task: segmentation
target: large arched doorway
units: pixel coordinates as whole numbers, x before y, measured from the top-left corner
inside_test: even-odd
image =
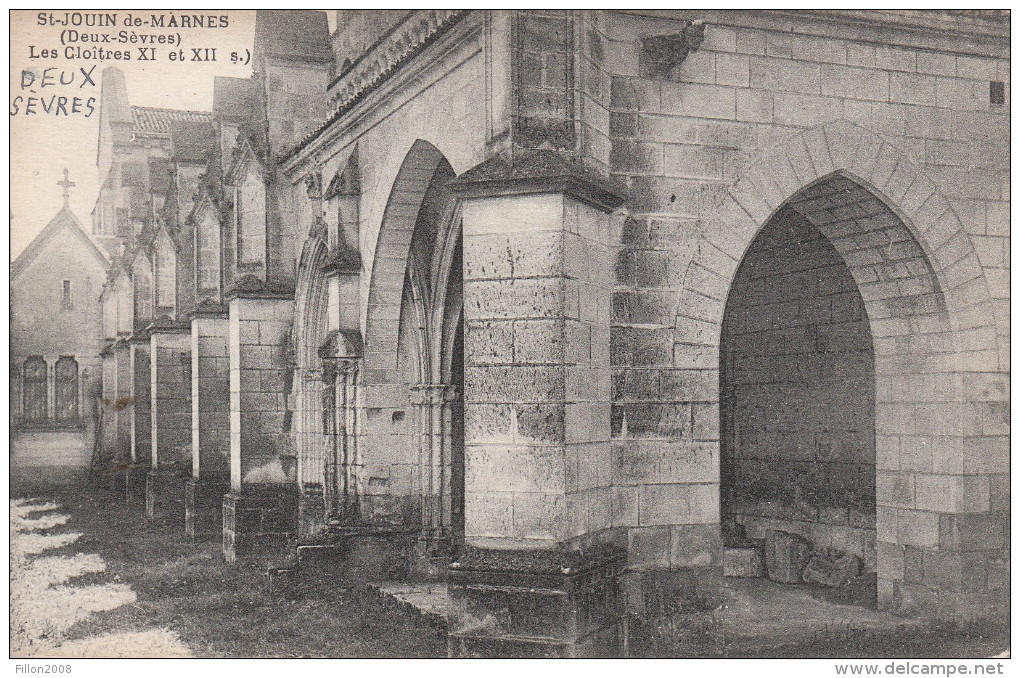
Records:
[[[1003,466],[997,442],[976,431],[973,416],[962,416],[961,389],[966,388],[968,371],[997,369],[987,291],[970,242],[934,185],[903,159],[894,162],[897,174],[872,165],[830,142],[831,163],[843,168],[814,175],[805,170],[806,184],[784,173],[773,178],[757,170],[736,185],[720,204],[718,214],[708,221],[688,277],[690,294],[712,300],[697,309],[718,328],[720,341],[726,306],[738,266],[756,252],[751,242],[781,219],[814,226],[841,257],[858,291],[872,337],[874,364],[875,522],[857,520],[875,531],[879,607],[908,610],[921,606],[935,608],[935,596],[955,596],[958,585],[939,578],[937,570],[908,570],[907,562],[959,559],[959,544],[940,525],[961,522],[959,515],[989,511],[980,489],[986,477],[967,478],[967,468],[979,477]],[[812,167],[803,144],[770,154],[764,161],[779,167],[796,159],[795,167]],[[863,132],[839,126],[830,133],[835,138],[886,148]],[[740,446],[740,434],[725,417],[721,420],[720,445]],[[964,451],[970,443],[993,451],[979,462],[970,460]],[[677,360],[690,360],[686,347],[678,345]],[[752,294],[763,293],[770,283],[765,279]],[[980,315],[981,328],[966,329]],[[734,494],[723,482],[722,496]],[[992,546],[988,557],[1002,557]],[[720,385],[732,392],[725,376]],[[822,454],[831,449],[823,439]],[[738,370],[721,362],[723,370]]]
[[[412,411],[412,447],[415,451],[413,483],[416,489],[424,555],[431,557],[456,550],[463,539],[463,464],[464,452],[463,419],[464,366],[463,355],[463,260],[461,238],[461,220],[448,184],[456,176],[445,158],[440,158],[430,177],[414,224],[404,275],[399,324],[397,366],[402,382],[410,387]]]
[[[756,542],[772,549],[776,539],[798,540],[805,560],[813,553],[816,569],[838,564],[865,585],[876,575],[875,358],[870,325],[858,286],[842,257],[816,225],[796,209],[805,203],[797,200],[774,215],[755,238],[737,270],[726,304],[720,347],[721,479],[721,513],[724,540],[731,548]],[[783,573],[769,572],[770,576],[785,581]],[[866,586],[872,605],[874,586]]]

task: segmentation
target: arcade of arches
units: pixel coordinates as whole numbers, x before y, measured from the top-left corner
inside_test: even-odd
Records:
[[[299,272],[295,339],[298,465],[302,496],[300,532],[312,536],[322,529],[339,533],[357,526],[406,529],[418,556],[410,566],[445,570],[447,557],[462,543],[464,526],[463,355],[463,258],[459,216],[447,185],[455,174],[436,148],[420,143],[409,155],[391,201],[389,227],[380,248],[389,250],[374,274],[383,281],[372,289],[374,307],[387,310],[371,313],[368,337],[363,347],[358,330],[340,328],[350,317],[329,318],[328,307],[356,285],[358,268],[347,270],[335,263],[357,238],[357,194],[340,173],[325,195],[338,201],[318,231],[313,229],[302,256]],[[345,172],[357,169],[355,158]]]
[[[779,540],[850,557],[875,586],[879,609],[935,617],[1000,616],[1009,591],[1009,19],[997,13],[891,12],[871,22],[854,13],[686,11],[417,10],[383,23],[306,15],[257,12],[251,81],[216,78],[214,102],[252,102],[213,110],[217,152],[210,154],[193,216],[157,228],[156,257],[119,261],[105,288],[104,397],[149,399],[150,428],[119,414],[103,440],[148,473],[147,505],[193,532],[221,533],[227,561],[295,540],[341,567],[372,569],[371,577],[447,579],[451,654],[613,652],[624,630],[624,616],[676,598],[709,599],[737,548],[769,555]],[[17,356],[29,392],[17,398],[33,420],[65,415],[50,353],[76,352],[33,348]],[[130,317],[149,308],[166,320],[141,333]],[[111,70],[107,104],[128,101]]]

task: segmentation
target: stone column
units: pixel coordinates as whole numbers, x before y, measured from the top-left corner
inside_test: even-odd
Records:
[[[413,388],[414,406],[417,435],[420,521],[421,531],[418,540],[416,556],[418,561],[416,567],[429,579],[441,576],[446,567],[450,546],[450,478],[451,468],[449,442],[451,401],[457,396],[455,386],[447,384],[422,384]]]
[[[326,519],[324,500],[325,467],[326,459],[326,436],[322,429],[322,421],[324,414],[324,387],[322,370],[297,367],[294,380],[299,386],[296,418],[300,423],[300,428],[297,432],[299,452],[298,459],[298,475],[300,485],[298,527],[299,534],[303,537],[318,535],[324,528]]]
[[[422,539],[433,541],[444,537],[444,530],[442,504],[443,490],[443,449],[445,398],[444,394],[448,386],[444,384],[422,384],[413,388],[415,414],[418,437],[418,477],[420,478],[419,503],[421,515]]]
[[[184,483],[190,474],[192,461],[191,444],[191,353],[190,327],[163,325],[151,328],[150,367],[152,469],[147,476],[146,493],[146,515],[151,520],[166,521],[183,529],[184,523]]]
[[[144,497],[147,475],[151,468],[152,447],[151,434],[151,384],[150,361],[151,336],[145,331],[134,333],[130,342],[130,357],[132,381],[131,406],[131,467],[128,478],[129,490],[134,494]]]
[[[239,292],[229,302],[230,472],[230,492],[223,497],[223,554],[229,562],[267,547],[284,544],[297,530],[297,505],[296,462],[289,431],[284,430],[287,408],[286,384],[288,368],[285,350],[294,304],[292,296],[267,292]]]
[[[325,523],[331,528],[348,528],[360,524],[360,517],[357,487],[358,383],[361,359],[352,353],[337,354],[336,349],[342,342],[334,340],[330,355],[324,359],[324,387],[335,405],[328,414],[332,421],[326,421],[323,489],[324,493]]]
[[[229,319],[225,308],[195,310],[191,325],[191,359],[192,363],[191,388],[191,428],[193,457],[190,477],[185,484],[185,534],[193,538],[220,534],[222,515],[222,498],[229,491],[230,459]]]
[[[612,277],[610,254],[611,221],[607,213],[623,201],[613,185],[550,151],[515,151],[513,157],[497,157],[461,175],[453,183],[462,200],[464,251],[466,503],[465,550],[450,571],[451,618],[449,651],[454,655],[594,656],[618,654],[622,615],[618,577],[626,558],[611,529],[609,320]]]
[[[131,367],[131,357],[130,340],[126,337],[120,337],[114,345],[113,352],[115,367],[115,401],[113,405],[115,416],[115,446],[116,454],[114,460],[115,469],[114,481],[116,487],[123,489],[129,477],[132,459],[132,429],[131,425],[134,405],[133,396],[133,379]]]

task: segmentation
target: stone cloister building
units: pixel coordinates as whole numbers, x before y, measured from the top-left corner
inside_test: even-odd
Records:
[[[798,534],[815,548],[852,554],[878,579],[878,607],[909,615],[966,618],[1004,614],[1009,587],[1009,18],[994,12],[730,11],[340,11],[332,36],[322,12],[257,12],[252,78],[218,78],[212,113],[173,112],[147,175],[150,211],[123,247],[104,294],[114,325],[110,361],[103,388],[129,388],[134,423],[123,432],[135,466],[147,473],[147,511],[194,536],[221,535],[225,558],[236,559],[275,542],[338,545],[332,557],[384,577],[449,579],[452,653],[612,654],[625,612],[650,613],[665,600],[713,598],[727,549],[780,531]],[[104,84],[103,121],[128,125],[104,107],[127,94]],[[120,153],[141,153],[138,135]]]

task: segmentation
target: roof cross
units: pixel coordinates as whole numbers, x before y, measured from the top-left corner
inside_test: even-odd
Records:
[[[65,207],[69,206],[69,188],[76,186],[75,182],[71,182],[69,179],[69,172],[67,168],[64,168],[63,173],[63,180],[56,183],[63,188],[63,198]]]

